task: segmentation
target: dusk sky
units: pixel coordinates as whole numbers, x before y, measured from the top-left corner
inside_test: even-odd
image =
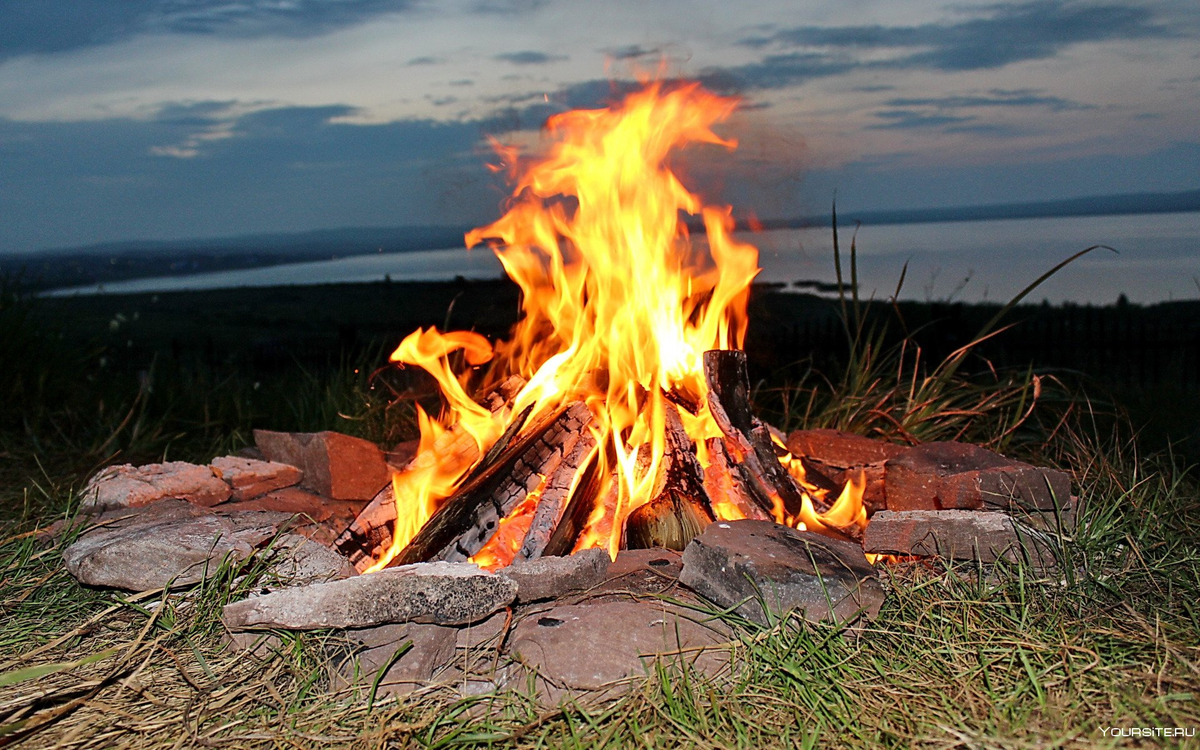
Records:
[[[640,69],[699,79],[716,91],[744,97],[744,109],[719,131],[742,141],[738,152],[697,153],[695,180],[743,213],[774,219],[826,211],[836,190],[840,207],[863,210],[977,204],[1200,188],[1200,5],[1193,0],[1146,2],[956,2],[857,0],[798,2],[733,2],[505,0],[0,0],[0,253],[128,239],[167,239],[352,226],[483,223],[497,216],[503,193],[484,167],[491,159],[484,136],[535,144],[546,115],[574,107],[601,105]]]

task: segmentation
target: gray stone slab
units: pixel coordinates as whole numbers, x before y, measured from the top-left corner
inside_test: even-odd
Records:
[[[762,624],[769,624],[772,618],[796,609],[809,621],[835,620],[845,622],[876,614],[885,596],[874,570],[858,545],[764,521],[743,520],[714,522],[684,550],[680,582],[720,607],[736,607],[739,614]]]
[[[280,514],[253,512],[199,516],[168,503],[161,514],[144,512],[111,519],[110,525],[85,532],[63,551],[64,566],[76,579],[85,584],[139,591],[158,588],[172,583],[178,586],[193,584],[214,573],[225,559],[242,561],[275,535],[287,517]]]
[[[594,548],[559,557],[542,557],[526,561],[519,561],[496,572],[517,582],[517,602],[521,603],[556,598],[572,592],[586,590],[604,581],[611,561],[606,550]]]
[[[341,580],[288,589],[229,604],[224,609],[223,620],[228,628],[280,627],[296,629],[337,628],[360,628],[389,623],[414,622],[444,624],[463,624],[480,620],[513,602],[518,586],[510,579],[488,573],[469,563],[434,562],[397,567]]]

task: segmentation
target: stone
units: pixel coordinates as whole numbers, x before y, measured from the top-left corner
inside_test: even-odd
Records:
[[[1005,513],[993,511],[944,510],[936,511],[911,510],[907,511],[881,511],[871,519],[864,536],[864,548],[867,552],[938,557],[948,560],[966,560],[990,563],[1000,560],[1030,562],[1040,567],[1050,567],[1055,561],[1049,534],[1024,526]]]
[[[561,557],[549,556],[526,561],[519,561],[496,572],[517,582],[517,602],[522,603],[555,598],[571,592],[586,590],[602,582],[605,578],[611,561],[606,549],[592,548]]]
[[[228,650],[246,654],[258,659],[267,659],[280,650],[283,640],[277,635],[267,631],[223,631],[220,640],[221,644]]]
[[[419,438],[401,442],[395,445],[389,450],[384,452],[385,459],[388,465],[395,470],[404,470],[416,456],[419,449]]]
[[[270,461],[289,464],[303,470],[303,485],[322,495],[337,500],[371,500],[389,480],[390,473],[382,452],[375,444],[365,440],[330,431],[314,433],[291,433],[255,430],[254,434],[256,445]]]
[[[350,653],[336,661],[333,683],[334,688],[357,686],[368,689],[379,679],[376,696],[405,694],[432,683],[435,673],[453,659],[457,632],[455,628],[429,624],[406,623],[384,625],[372,628],[346,631],[344,643]],[[408,648],[397,657],[397,651],[403,648]]]
[[[249,500],[270,492],[298,484],[303,476],[302,471],[294,466],[288,464],[230,456],[215,458],[209,465],[214,475],[228,483],[232,490],[231,499],[235,501]]]
[[[605,582],[593,590],[593,594],[626,593],[633,595],[658,595],[678,586],[678,580],[682,567],[681,553],[661,548],[620,550],[616,558],[609,566]]]
[[[591,691],[600,691],[599,697],[614,697],[627,690],[632,682],[650,674],[656,660],[669,667],[688,665],[711,677],[720,675],[729,663],[729,631],[718,621],[704,622],[698,614],[657,600],[613,601],[558,606],[529,614],[516,625],[510,634],[508,652],[532,677],[537,694],[547,703],[555,703],[565,697]],[[520,679],[511,681],[518,688]]]
[[[255,499],[238,502],[230,502],[220,507],[224,510],[260,510],[287,513],[297,516],[296,531],[327,546],[333,546],[333,542],[355,519],[366,503],[360,500],[350,501],[330,499],[297,487],[290,487],[270,492]]]
[[[432,562],[398,567],[335,581],[282,590],[226,605],[221,618],[229,629],[276,627],[296,629],[339,628],[360,628],[389,623],[413,622],[443,624],[464,624],[480,620],[513,602],[518,588],[513,580],[487,572],[470,563]]]
[[[498,646],[500,638],[509,623],[508,612],[497,612],[486,619],[476,623],[471,623],[457,628],[456,647],[465,650],[474,650]]]
[[[830,429],[795,430],[787,436],[786,446],[793,455],[807,457],[829,465],[843,467],[860,466],[882,462],[894,457],[905,450],[905,446],[872,439],[856,434]]]
[[[1045,532],[1054,537],[1062,535],[1071,535],[1075,532],[1078,518],[1080,502],[1078,496],[1071,496],[1068,502],[1055,510],[1041,511],[1015,511],[1011,513],[1019,523],[1035,530]]]
[[[269,561],[272,575],[284,586],[301,586],[345,578],[359,574],[348,560],[333,550],[300,534],[286,533],[279,536],[273,544]]]
[[[885,462],[903,452],[906,446],[871,439],[860,435],[828,429],[795,430],[787,436],[786,446],[791,454],[801,459],[807,477],[812,483],[830,490],[835,498],[847,482],[860,476],[865,480],[863,502],[869,514],[886,507],[885,478]]]
[[[92,477],[82,492],[81,508],[86,511],[139,507],[170,498],[185,500],[199,506],[210,507],[226,501],[231,497],[232,489],[207,467],[179,461],[137,467],[128,464],[107,467]]]
[[[885,595],[877,576],[858,545],[764,521],[715,521],[684,550],[680,582],[722,608],[734,607],[741,616],[764,625],[792,610],[800,611],[806,620],[847,622],[876,615]]]
[[[1011,460],[981,447],[957,442],[934,442],[912,447],[885,463],[885,487],[888,509],[897,511],[953,509],[1052,510],[1069,502],[1071,488],[1070,478],[1064,473]]]
[[[183,586],[199,582],[216,571],[224,560],[243,561],[274,536],[287,519],[283,514],[245,513],[192,517],[167,505],[160,514],[143,512],[104,527],[85,532],[63,551],[64,566],[80,583],[138,591],[157,589],[168,585]]]

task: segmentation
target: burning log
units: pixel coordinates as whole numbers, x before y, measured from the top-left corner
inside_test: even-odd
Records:
[[[768,427],[753,415],[749,401],[749,384],[745,352],[737,350],[712,350],[704,353],[704,369],[708,390],[708,406],[715,420],[727,439],[731,454],[741,467],[752,497],[762,510],[772,515],[778,499],[788,516],[798,517],[803,509],[805,494],[780,463]],[[828,511],[828,504],[815,509],[819,512]],[[814,507],[821,500],[813,498]]]
[[[391,546],[396,522],[396,500],[392,483],[388,483],[359,514],[355,520],[335,541],[335,548],[350,560],[360,572],[366,569]],[[438,463],[469,465],[479,458],[479,448],[474,437],[457,425],[434,439],[432,450],[418,452],[401,471],[411,471],[430,467]],[[483,397],[481,403],[500,419],[526,382],[520,375],[512,375]]]
[[[714,520],[712,516],[705,513],[701,504],[694,498],[669,489],[632,512],[626,520],[625,535],[625,549],[641,549],[662,548],[681,551]]]
[[[710,465],[704,471],[704,482],[711,501],[715,507],[725,502],[732,506],[736,514],[728,514],[724,517],[735,517],[739,515],[750,520],[773,520],[769,512],[763,509],[754,498],[743,466],[733,461],[722,438],[711,438],[705,442]]]
[[[680,551],[715,518],[710,500],[704,485],[704,472],[695,453],[695,446],[687,435],[676,407],[669,402],[664,404],[665,460],[657,493],[651,501],[634,510],[626,519],[625,534],[625,548],[632,549],[660,547]]]
[[[595,482],[589,480],[588,468],[594,465],[598,454],[596,438],[589,431],[584,431],[574,441],[573,446],[566,450],[561,461],[545,481],[531,525],[516,556],[517,560],[530,560],[538,558],[544,554],[554,532],[560,526],[571,498],[577,494],[587,498],[586,486]],[[594,500],[594,490],[590,497]],[[593,468],[592,477],[596,474]]]
[[[478,552],[497,530],[500,521],[529,493],[540,485],[544,477],[555,469],[567,451],[568,437],[576,440],[591,420],[591,413],[583,402],[575,402],[560,412],[543,419],[519,438],[489,466],[444,502],[399,555],[391,561],[390,567],[432,560],[463,561]]]

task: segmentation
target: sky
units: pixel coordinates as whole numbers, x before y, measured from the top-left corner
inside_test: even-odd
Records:
[[[535,146],[548,114],[610,102],[639,71],[662,69],[742,99],[742,109],[718,131],[739,138],[739,150],[699,154],[690,177],[705,196],[761,218],[793,217],[827,210],[836,193],[839,208],[865,210],[969,205],[1200,188],[1200,6],[1195,0],[978,2],[835,0],[743,2],[611,0],[0,0],[0,253],[135,239],[175,239],[355,226],[480,224],[498,216],[505,189],[484,166],[492,160],[486,138]]]

